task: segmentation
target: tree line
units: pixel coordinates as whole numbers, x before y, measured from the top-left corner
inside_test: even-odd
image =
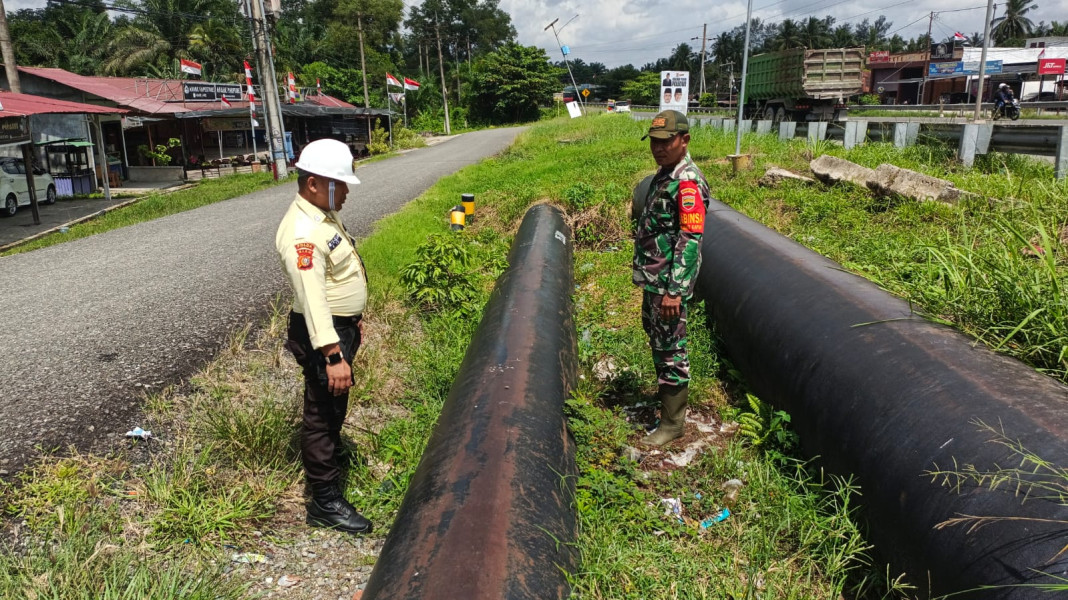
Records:
[[[311,89],[319,79],[325,92],[362,106],[364,79],[360,65],[365,63],[371,107],[387,107],[386,72],[422,81],[421,90],[406,93],[406,109],[415,129],[436,129],[444,117],[440,79],[443,73],[452,122],[460,124],[501,123],[537,119],[539,107],[570,82],[563,62],[552,63],[543,49],[518,45],[510,16],[499,7],[499,0],[424,0],[406,10],[402,0],[285,0],[281,14],[272,20],[272,37],[278,76],[294,72],[300,85]],[[182,78],[178,59],[190,59],[203,64],[205,80],[243,82],[243,60],[252,55],[250,23],[239,0],[51,0],[43,8],[17,10],[7,16],[18,63],[25,66],[59,67],[79,74],[166,78]],[[933,41],[925,34],[905,40],[884,16],[854,24],[814,16],[799,20],[751,20],[751,54],[794,48],[864,47],[869,50],[922,51]],[[660,70],[689,71],[694,92],[703,66],[698,48],[680,42],[669,55],[637,67],[630,64],[610,69],[600,62],[571,61],[577,82],[598,85],[604,97],[628,98],[637,103],[655,104]],[[744,40],[744,24],[710,38],[704,66],[707,91],[724,95],[737,90]],[[1027,15],[1038,6],[1031,0],[1007,0],[1003,13],[993,21],[992,37],[999,46],[1016,46],[1027,36],[1068,35],[1068,23],[1034,24]],[[971,33],[969,43],[982,44],[981,34]]]

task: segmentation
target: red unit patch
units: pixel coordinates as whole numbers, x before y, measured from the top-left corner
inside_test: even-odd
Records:
[[[313,264],[314,244],[308,243],[300,243],[295,245],[297,256],[296,264],[299,270],[308,270],[313,268]]]
[[[678,195],[680,218],[680,227],[681,231],[692,233],[703,233],[705,213],[703,201],[697,182],[689,180],[680,182]]]

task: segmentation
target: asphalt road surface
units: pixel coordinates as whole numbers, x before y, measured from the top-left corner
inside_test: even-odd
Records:
[[[143,394],[185,378],[212,358],[231,330],[266,313],[271,298],[286,289],[273,245],[277,225],[296,193],[295,182],[179,214],[23,254],[0,258],[0,471],[12,472],[36,454],[35,447],[104,451],[137,423]],[[350,231],[359,238],[370,233],[373,223],[413,200],[443,176],[506,149],[521,130],[514,128],[471,133],[357,169],[362,184],[354,187],[341,214]]]

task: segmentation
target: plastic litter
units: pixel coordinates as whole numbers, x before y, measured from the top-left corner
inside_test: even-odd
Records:
[[[262,563],[267,563],[267,558],[265,555],[256,553],[236,553],[231,557],[232,562],[249,564]]]
[[[722,484],[721,488],[724,490],[725,494],[723,499],[725,503],[732,504],[737,501],[739,491],[744,485],[742,481],[738,479],[730,479]]]
[[[729,509],[723,508],[711,517],[704,520],[700,523],[701,529],[706,529],[711,526],[727,519],[730,515]]]
[[[153,437],[152,432],[148,430],[144,430],[140,427],[136,427],[128,432],[124,435],[128,438],[139,438],[145,440],[147,440]]]
[[[277,586],[284,588],[292,587],[300,583],[302,581],[299,577],[287,575],[282,575],[277,581]]]
[[[661,498],[660,501],[665,508],[665,515],[673,516],[681,522],[682,520],[682,503],[680,498]]]

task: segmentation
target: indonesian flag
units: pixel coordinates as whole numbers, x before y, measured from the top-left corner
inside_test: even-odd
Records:
[[[322,90],[320,80],[318,77],[316,80],[316,85],[317,95],[321,96],[322,94]]]
[[[184,59],[180,59],[180,68],[181,72],[199,76],[202,74],[202,65],[193,61]]]
[[[288,97],[290,103],[295,103],[297,99],[297,91],[296,86],[295,79],[292,73],[293,72],[289,72],[287,82],[288,80]]]
[[[220,100],[222,104],[228,108],[231,108],[232,106],[231,102],[225,97],[220,97]]]
[[[387,86],[403,87],[402,83],[396,78],[387,72],[386,77]]]
[[[1037,58],[1040,60],[1044,58],[1045,52],[1046,51],[1045,47],[1043,47]]]
[[[249,64],[246,59],[244,62],[244,68],[246,79],[247,84],[251,86],[252,80],[252,75],[251,68]]]
[[[417,82],[408,78],[404,78],[404,85],[403,87],[407,90],[417,90],[420,88],[420,84]]]
[[[955,32],[953,36],[953,41],[967,41],[968,38],[961,33],[959,32]]]

